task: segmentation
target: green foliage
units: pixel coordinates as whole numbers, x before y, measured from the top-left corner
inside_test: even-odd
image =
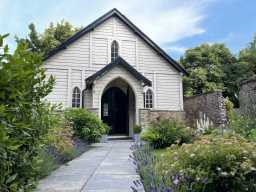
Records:
[[[204,136],[197,140],[192,144],[185,144],[181,146],[177,145],[173,145],[160,155],[160,158],[156,162],[156,169],[159,175],[172,179],[165,180],[171,187],[176,189],[173,191],[196,191],[201,192],[205,191],[209,192],[224,191],[229,192],[256,191],[255,181],[256,182],[255,176],[256,164],[256,153],[255,151],[256,143],[247,141],[238,136],[232,135],[226,135],[222,136],[218,135],[207,135],[209,136]]]
[[[44,150],[41,150],[39,154],[39,159],[40,159],[38,167],[39,167],[38,172],[38,178],[42,178],[48,176],[51,172],[59,167],[57,163],[55,161],[53,156],[48,153]]]
[[[239,62],[243,64],[244,65],[248,66],[248,67],[253,74],[256,74],[256,34],[255,34],[252,41],[249,44],[247,48],[241,50],[239,54]]]
[[[39,155],[49,128],[51,125],[50,116],[51,108],[42,101],[45,96],[51,91],[54,81],[51,76],[46,82],[44,70],[42,67],[41,55],[28,51],[27,45],[23,43],[19,43],[17,48],[13,54],[8,53],[8,46],[3,46],[3,40],[5,36],[0,36],[0,122],[0,168],[1,172],[0,181],[0,191],[30,191],[38,178],[38,173],[41,159]]]
[[[70,109],[65,112],[65,116],[67,120],[71,122],[74,130],[74,134],[82,139],[83,139],[89,142],[96,142],[102,135],[106,133],[106,130],[107,126],[94,114],[84,109],[78,108],[76,109]]]
[[[56,24],[52,23],[46,28],[42,34],[40,34],[36,31],[36,27],[32,22],[29,26],[30,31],[27,38],[26,39],[22,39],[16,38],[18,42],[26,42],[29,46],[33,52],[34,51],[40,53],[45,56],[49,51],[55,48],[66,40],[70,37],[75,33],[79,31],[80,29],[73,26],[69,22],[62,20],[61,22],[57,22]]]
[[[225,105],[227,113],[228,119],[230,121],[232,121],[235,117],[236,116],[234,110],[234,105],[228,97],[226,98],[225,99]]]
[[[228,64],[232,63],[234,58],[226,47],[222,44],[213,44],[215,45],[201,44],[203,45],[187,50],[185,54],[181,59],[181,63],[182,63],[189,73],[189,77],[184,77],[184,87],[186,95],[193,95],[205,93],[218,90],[223,90],[224,86],[222,80],[224,73],[222,69],[222,64]]]
[[[139,125],[134,125],[133,129],[133,133],[136,134],[137,134],[141,133],[142,129],[143,128]]]
[[[153,148],[164,148],[176,143],[181,144],[187,142],[189,142],[192,138],[192,133],[190,129],[191,128],[186,128],[185,125],[178,121],[176,120],[164,119],[162,120],[156,121],[151,123],[150,127],[145,129],[146,130],[142,132],[141,138],[142,140],[147,141],[155,147]]]
[[[234,107],[239,107],[239,102],[238,98],[239,92],[239,84],[241,80],[248,78],[251,74],[249,66],[242,63],[238,61],[234,62],[227,65],[223,65],[223,70],[225,74],[225,75],[223,78],[223,82],[225,86],[223,92],[224,97],[229,97],[230,101],[232,101],[234,105]]]
[[[58,152],[61,157],[62,161],[66,162],[72,159],[76,156],[76,154],[73,143],[73,132],[74,132],[68,121],[59,113],[55,112],[51,114],[51,123],[52,125],[49,130],[46,139],[46,145],[54,148]]]
[[[229,124],[229,127],[237,133],[245,137],[245,138],[249,138],[252,133],[256,130],[256,120],[255,118],[251,118],[247,116],[243,115],[234,115]]]
[[[237,61],[236,57],[231,54],[230,49],[226,48],[224,44],[215,44],[211,45],[205,44],[200,45],[200,46],[187,50],[185,54],[180,61],[189,73],[190,76],[184,77],[184,94],[188,96],[200,94],[207,93],[214,91],[224,91],[224,96],[228,96],[235,105],[238,106],[238,101],[237,97],[238,93],[238,83],[240,80],[249,76],[248,72],[249,70],[248,66],[244,65]]]

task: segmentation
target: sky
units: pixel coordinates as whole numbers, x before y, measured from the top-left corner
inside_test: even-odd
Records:
[[[14,36],[25,37],[28,32],[28,26],[31,22],[35,23],[37,29],[40,33],[48,26],[50,22],[56,22],[64,19],[76,26],[85,26],[113,8],[117,8],[121,12],[154,41],[164,49],[169,55],[175,59],[179,59],[187,49],[197,46],[203,43],[224,43],[234,54],[238,54],[239,50],[247,46],[256,32],[256,0],[0,0],[0,34],[10,33],[6,42],[10,45],[12,51],[15,47]]]

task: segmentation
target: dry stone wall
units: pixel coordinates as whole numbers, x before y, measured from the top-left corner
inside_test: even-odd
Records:
[[[239,113],[256,117],[256,76],[254,76],[249,79],[241,82],[240,84],[239,99],[240,104]]]
[[[225,103],[225,99],[222,94],[221,92],[214,92],[212,93],[199,95],[197,96],[193,96],[184,98],[184,109],[186,113],[186,119],[190,126],[195,127],[196,127],[196,121],[204,114],[212,121],[215,126],[223,126],[227,123],[227,119]]]
[[[139,112],[139,121],[141,126],[144,127],[148,127],[151,122],[156,120],[165,119],[177,119],[183,121],[185,121],[185,112],[183,111],[160,110],[146,109],[140,109]]]

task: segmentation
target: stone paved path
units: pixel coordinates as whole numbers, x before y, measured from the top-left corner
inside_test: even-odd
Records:
[[[129,146],[133,143],[130,141],[108,141],[108,143],[104,143],[94,144],[92,149],[91,149],[72,161],[67,164],[62,166],[40,182],[36,191],[37,192],[128,192],[132,191],[130,187],[133,185],[133,181],[140,178],[136,173],[135,168],[129,156],[131,153]]]

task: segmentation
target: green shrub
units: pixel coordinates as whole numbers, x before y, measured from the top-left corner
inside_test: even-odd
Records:
[[[133,133],[136,134],[137,134],[141,133],[142,129],[140,125],[134,125],[133,129]]]
[[[230,99],[228,98],[226,98],[225,101],[225,105],[227,113],[228,120],[230,121],[235,118],[234,105]]]
[[[52,125],[49,130],[46,139],[46,144],[49,146],[54,147],[61,156],[63,156],[63,159],[66,159],[66,161],[71,160],[75,155],[73,141],[73,130],[69,122],[59,113],[54,112],[53,114],[52,112]]]
[[[182,146],[172,145],[167,151],[161,155],[157,162],[156,169],[158,171],[158,175],[165,176],[165,178],[172,178],[168,181],[168,185],[177,190],[173,191],[187,191],[186,189],[190,188],[190,191],[197,191],[199,192],[204,191],[211,192],[222,191],[229,192],[256,191],[255,181],[256,183],[256,143],[248,141],[236,135],[226,135],[222,136],[218,135],[207,135],[209,136],[204,136],[197,140],[192,144],[183,144]]]
[[[163,119],[163,120],[156,121],[151,123],[150,127],[145,129],[142,133],[141,139],[145,141],[147,141],[155,147],[153,148],[164,148],[176,143],[181,144],[185,142],[189,142],[192,138],[192,136],[190,128],[186,128],[184,124],[176,120]]]
[[[17,48],[13,54],[8,53],[8,47],[3,45],[3,41],[4,37],[0,35],[0,173],[0,191],[8,191],[12,192],[21,191],[30,191],[34,186],[39,176],[40,163],[41,161],[40,155],[49,127],[51,127],[50,120],[51,116],[49,114],[51,110],[48,105],[43,102],[43,98],[48,95],[51,91],[54,81],[52,77],[47,81],[46,81],[41,55],[28,51],[26,44],[22,43],[18,44]]]
[[[83,139],[89,142],[94,142],[98,141],[101,136],[107,132],[106,128],[108,127],[94,114],[84,109],[80,109],[76,108],[78,109],[70,109],[65,112],[65,116],[68,121],[70,121],[72,126],[74,130],[74,134],[82,139]]]
[[[38,167],[39,167],[38,172],[38,177],[41,178],[48,176],[51,172],[59,167],[57,163],[55,161],[53,156],[45,151],[46,150],[41,150],[41,152],[39,154],[39,159],[41,159],[41,160]]]
[[[253,133],[251,132],[255,132],[256,128],[256,119],[254,118],[249,117],[245,116],[241,116],[235,115],[231,120],[229,124],[229,128],[236,132],[237,133],[245,137],[246,138],[250,138],[250,135]]]

